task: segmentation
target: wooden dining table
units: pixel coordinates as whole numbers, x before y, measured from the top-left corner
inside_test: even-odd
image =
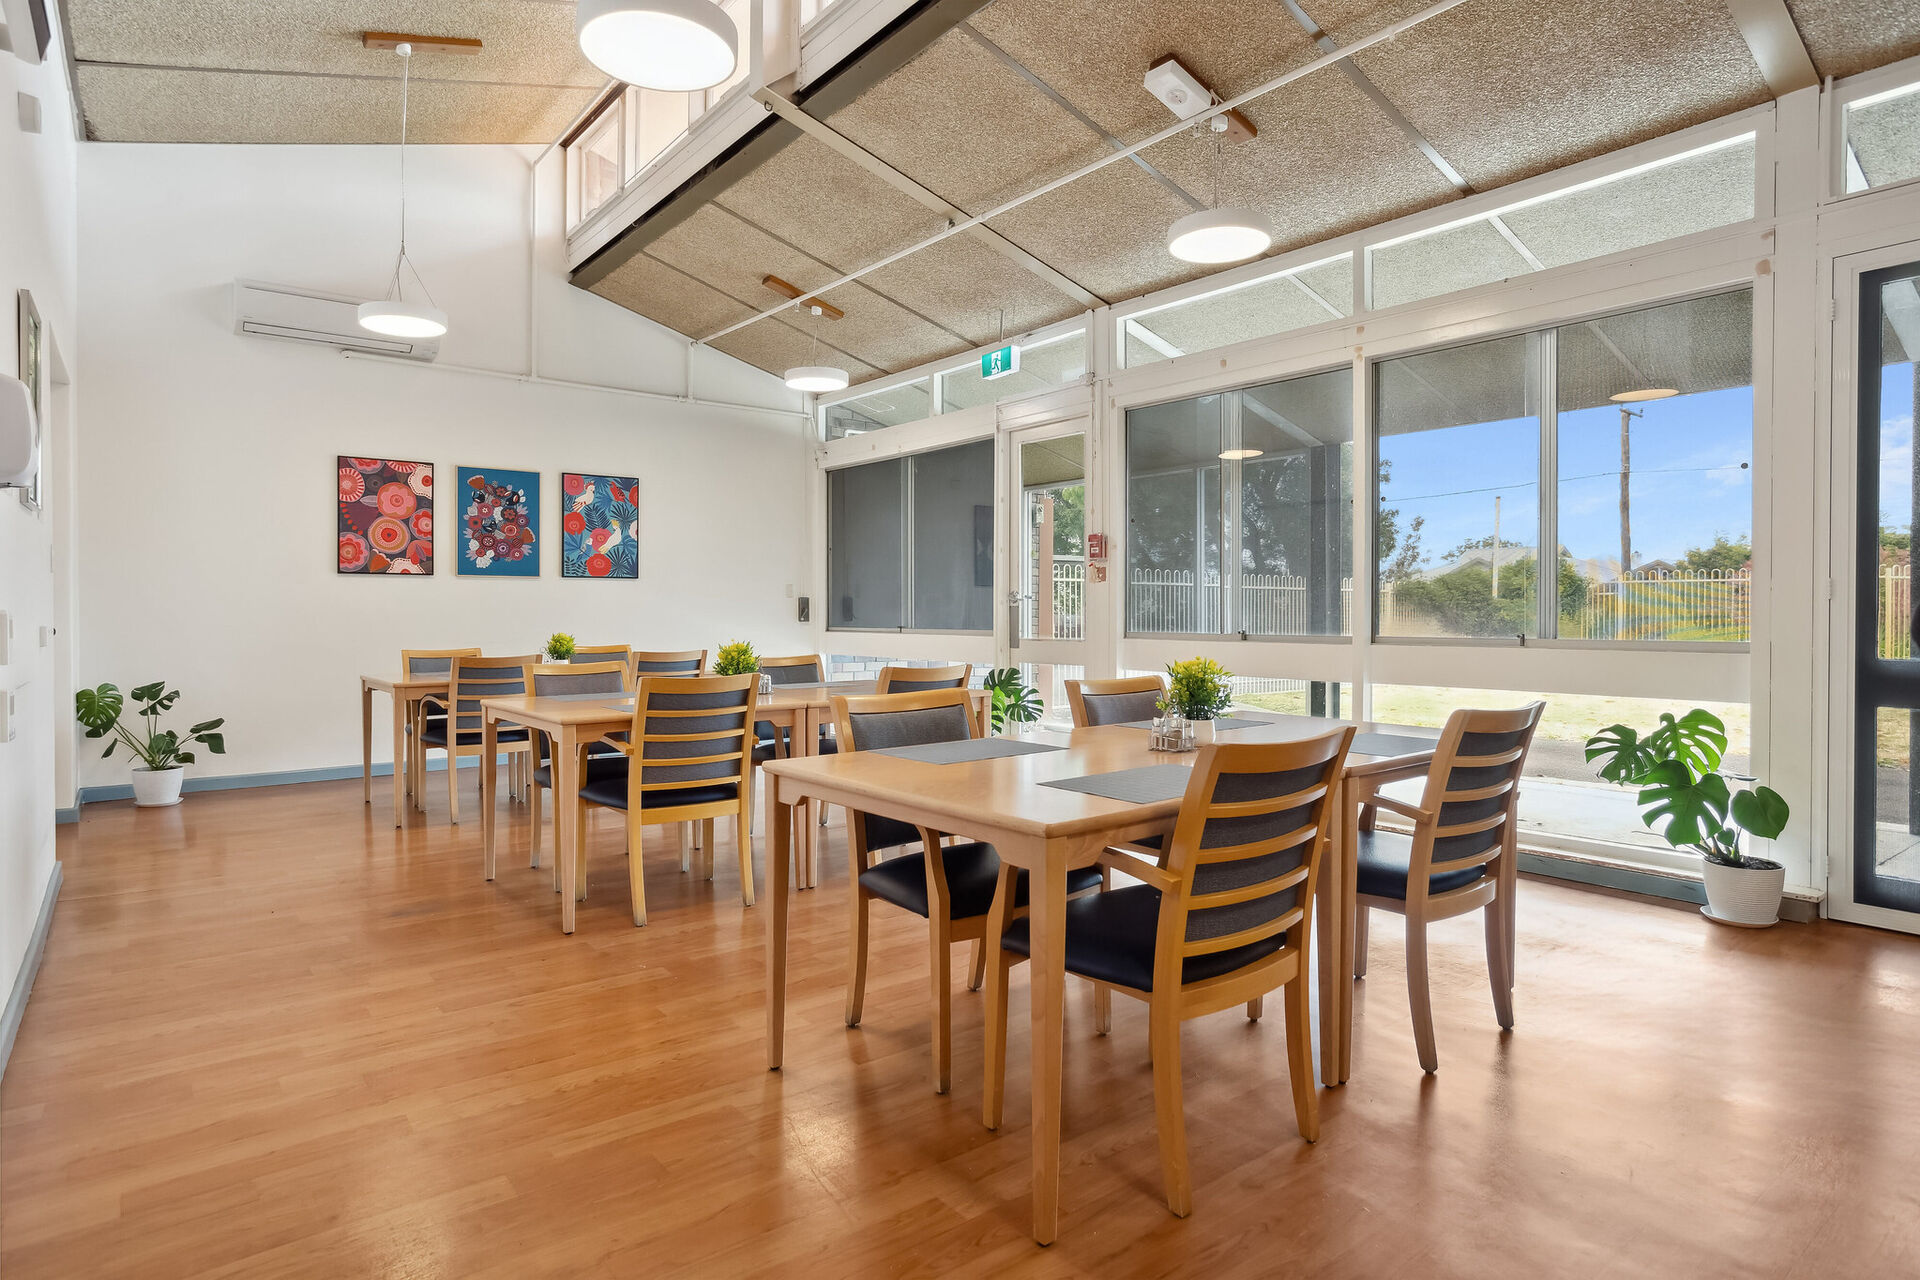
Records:
[[[796,814],[809,802],[831,803],[994,845],[1003,861],[1028,871],[1031,950],[1032,1234],[1041,1245],[1055,1240],[1058,1226],[1066,877],[1069,869],[1091,864],[1105,847],[1171,834],[1181,800],[1135,803],[1044,785],[1056,781],[1163,764],[1192,765],[1196,755],[1151,752],[1145,729],[1118,725],[1064,730],[1032,729],[1022,735],[1060,750],[941,765],[868,751],[774,761],[765,766],[773,817],[769,825],[767,958],[768,1067],[777,1071],[783,1064],[790,881],[787,864]],[[1339,833],[1322,873],[1317,918],[1322,1085],[1341,1083],[1350,1073],[1357,796],[1392,780],[1423,774],[1432,760],[1437,731],[1362,722],[1342,778]],[[1219,734],[1222,743],[1296,740],[1345,726],[1349,722],[1235,711],[1259,722]]]
[[[363,801],[370,805],[373,758],[373,699],[376,692],[386,692],[392,700],[393,723],[393,814],[395,827],[403,826],[408,782],[407,754],[409,742],[407,728],[410,714],[422,699],[431,696],[445,698],[450,686],[449,673],[406,675],[363,674],[360,678],[363,750]]]
[[[579,756],[581,748],[606,735],[631,730],[634,711],[633,694],[508,695],[479,699],[483,722],[480,758],[484,762],[496,757],[500,727],[520,726],[547,734],[553,748],[553,813],[561,884],[563,933],[573,933],[576,921],[575,903],[585,897],[585,883],[567,852],[574,848],[573,827],[580,779]],[[815,755],[821,727],[829,721],[831,696],[872,694],[874,681],[856,681],[775,685],[771,692],[758,695],[754,719],[776,726],[776,749],[796,758]],[[481,818],[484,874],[489,881],[495,878],[497,856],[496,769],[481,769]],[[818,833],[807,809],[801,831],[784,846],[797,863],[794,879],[804,888],[817,883]],[[753,886],[742,886],[751,903]]]

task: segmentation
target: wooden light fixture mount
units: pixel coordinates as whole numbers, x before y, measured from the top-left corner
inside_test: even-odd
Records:
[[[482,51],[482,40],[474,38],[430,36],[390,32],[364,31],[361,36],[363,47],[370,50],[393,51],[402,43],[410,44],[415,53],[430,53],[476,55]]]
[[[762,283],[771,290],[808,308],[817,308],[817,313],[827,319],[838,320],[843,319],[845,314],[842,310],[814,297],[807,295],[796,286],[775,275],[768,274],[763,277]]]

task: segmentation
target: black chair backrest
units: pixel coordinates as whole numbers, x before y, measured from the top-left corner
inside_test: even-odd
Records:
[[[1508,836],[1516,813],[1518,786],[1530,744],[1546,704],[1537,702],[1515,709],[1461,709],[1448,716],[1423,795],[1422,806],[1437,813],[1431,857],[1434,866],[1467,860],[1486,862],[1490,853],[1495,856]]]
[[[525,667],[536,659],[531,656],[499,657],[463,656],[454,659],[450,680],[450,705],[454,711],[454,731],[461,734],[481,732],[482,727],[481,698],[522,694],[526,692]]]
[[[925,691],[846,698],[840,750],[845,751],[871,750],[970,739],[978,736],[968,696],[940,691]],[[848,818],[863,838],[862,847],[870,851],[921,842],[918,830],[912,823],[851,811]]]
[[[1120,724],[1152,719],[1157,713],[1157,707],[1165,692],[1165,683],[1155,676],[1101,681],[1083,681],[1070,683],[1069,702],[1074,711],[1077,726],[1092,726]]]
[[[633,736],[641,744],[635,767],[629,774],[630,795],[637,791],[669,791],[726,784],[742,784],[751,763],[751,717],[759,680],[756,674],[713,677],[649,676],[640,680],[637,689]]]

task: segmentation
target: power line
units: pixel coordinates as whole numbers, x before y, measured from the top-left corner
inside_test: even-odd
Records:
[[[1440,498],[1512,491],[1537,487],[1537,481],[1531,481],[1418,495],[1380,494],[1380,501],[1398,503],[1430,500]],[[1705,467],[1681,468],[1638,468],[1636,474],[1702,474],[1726,470],[1746,470],[1750,464],[1742,463]],[[1597,478],[1616,478],[1621,473],[1617,470],[1558,478],[1562,484]]]

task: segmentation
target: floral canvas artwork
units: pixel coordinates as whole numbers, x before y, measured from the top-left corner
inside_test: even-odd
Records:
[[[638,579],[637,508],[638,478],[574,473],[562,473],[562,577]]]
[[[483,468],[458,467],[457,473],[461,526],[456,571],[461,575],[538,577],[540,475],[536,472]]]
[[[433,571],[433,467],[431,463],[339,456],[338,464],[338,574],[432,575]]]

